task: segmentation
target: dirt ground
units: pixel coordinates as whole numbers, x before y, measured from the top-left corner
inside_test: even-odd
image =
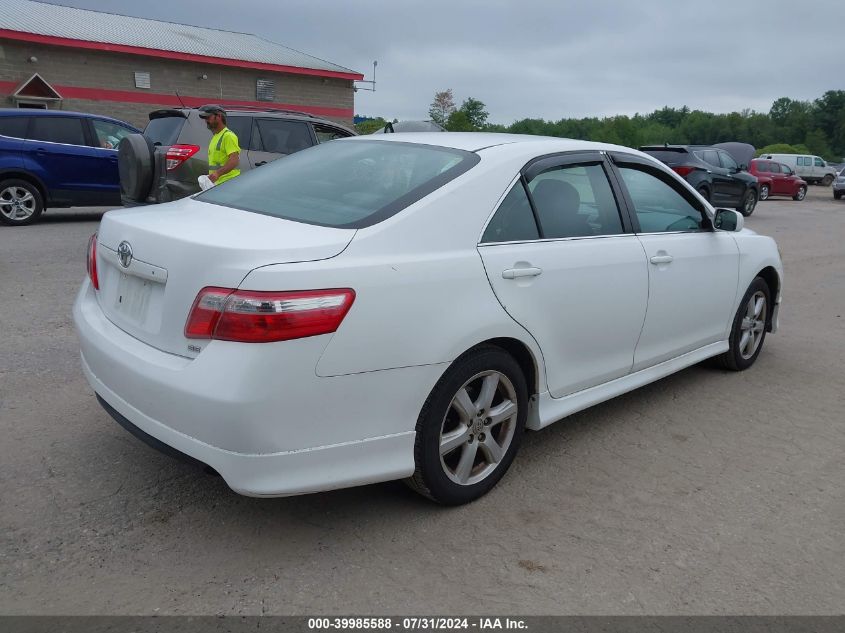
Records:
[[[69,309],[85,272],[84,247],[99,218],[97,211],[49,212],[39,225],[0,230],[0,614],[262,614],[374,613],[397,614],[842,614],[845,590],[845,201],[834,202],[829,188],[811,187],[807,201],[763,201],[746,225],[778,240],[787,269],[780,332],[768,338],[756,366],[741,375],[699,365],[527,436],[512,470],[493,492],[475,504],[450,510],[434,506],[397,483],[284,499],[250,499],[233,494],[220,479],[156,453],[123,430],[100,408],[82,375]]]

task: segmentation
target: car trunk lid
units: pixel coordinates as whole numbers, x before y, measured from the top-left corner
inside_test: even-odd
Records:
[[[97,261],[100,287],[98,301],[108,319],[135,338],[164,351],[190,357],[197,355],[196,342],[184,337],[184,328],[191,307],[199,291],[206,286],[236,288],[251,270],[265,265],[324,260],[336,256],[346,248],[356,231],[316,226],[234,209],[188,198],[168,204],[113,211],[104,215],[98,234]]]

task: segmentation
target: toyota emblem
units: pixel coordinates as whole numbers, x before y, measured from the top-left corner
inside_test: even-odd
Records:
[[[130,244],[126,241],[122,241],[119,245],[117,251],[118,260],[123,268],[128,268],[132,262],[133,256],[132,248]]]

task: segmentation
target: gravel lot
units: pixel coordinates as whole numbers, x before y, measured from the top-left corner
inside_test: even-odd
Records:
[[[85,271],[84,248],[100,217],[96,210],[46,213],[41,224],[0,231],[0,614],[261,614],[367,613],[466,614],[836,614],[845,606],[845,230],[845,202],[834,202],[829,188],[811,187],[807,201],[763,201],[746,224],[778,239],[785,260],[786,278],[780,333],[770,337],[755,367],[739,375],[699,365],[526,437],[513,468],[493,493],[469,507],[437,508],[396,483],[286,499],[250,499],[233,494],[220,479],[156,453],[125,432],[101,410],[81,373],[70,308]]]

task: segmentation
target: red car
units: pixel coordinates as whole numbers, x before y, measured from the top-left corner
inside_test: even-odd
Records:
[[[797,176],[787,165],[770,160],[762,159],[752,159],[748,172],[757,177],[759,184],[759,200],[765,200],[771,196],[788,196],[799,201],[803,200],[807,191],[807,182]]]

